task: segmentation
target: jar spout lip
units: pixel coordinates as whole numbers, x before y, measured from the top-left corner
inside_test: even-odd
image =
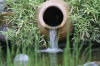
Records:
[[[68,19],[68,14],[66,12],[68,12],[66,7],[65,7],[66,4],[64,3],[64,4],[61,2],[58,1],[57,2],[51,1],[45,3],[40,7],[40,11],[39,11],[38,17],[39,16],[38,19],[41,25],[44,27],[49,29],[59,29],[59,28],[63,27],[66,22],[66,20]],[[56,0],[55,0],[56,1]],[[65,5],[64,4],[65,4]],[[69,9],[69,8],[68,8]]]

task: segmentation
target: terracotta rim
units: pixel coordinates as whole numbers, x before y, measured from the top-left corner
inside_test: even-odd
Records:
[[[44,4],[44,6],[42,6],[41,10],[40,10],[40,13],[39,13],[39,20],[41,25],[44,27],[48,29],[57,29],[63,27],[66,22],[67,16],[66,16],[66,12],[64,7],[58,3],[46,3],[46,4]],[[48,25],[44,22],[43,15],[44,15],[44,13],[48,8],[50,8],[50,7],[55,7],[58,8],[62,13],[63,14],[63,19],[60,25],[57,26],[50,26]],[[65,16],[66,16],[66,17]]]

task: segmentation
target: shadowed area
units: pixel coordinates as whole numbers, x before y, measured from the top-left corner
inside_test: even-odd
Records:
[[[48,8],[47,9],[44,13],[43,18],[43,19],[46,24],[50,26],[56,26],[60,25],[63,19],[63,14],[59,8],[53,6]]]

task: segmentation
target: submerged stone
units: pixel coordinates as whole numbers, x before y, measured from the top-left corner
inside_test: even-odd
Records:
[[[86,63],[82,66],[100,66],[98,65],[94,62],[88,62],[90,63]]]
[[[20,54],[16,55],[16,57],[14,59],[14,65],[17,66],[27,66],[27,65],[29,61],[29,56],[25,54]]]

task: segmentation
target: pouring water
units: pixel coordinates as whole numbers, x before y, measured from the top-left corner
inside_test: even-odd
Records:
[[[50,43],[49,48],[43,50],[39,50],[39,52],[41,52],[54,53],[63,52],[63,50],[59,48],[58,47],[58,42],[57,31],[55,30],[49,30]]]

